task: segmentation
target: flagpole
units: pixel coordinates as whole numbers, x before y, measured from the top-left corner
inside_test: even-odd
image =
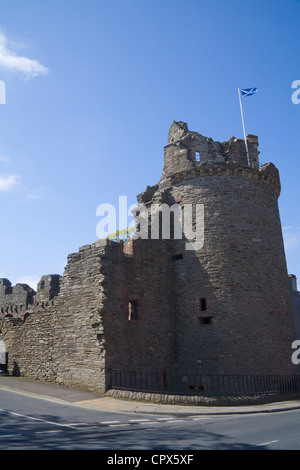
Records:
[[[243,113],[242,106],[240,90],[240,88],[238,88],[239,99],[240,105],[241,113],[243,128],[245,144],[246,149],[247,157],[248,166],[250,166],[250,162],[248,148],[246,136],[245,129]]]

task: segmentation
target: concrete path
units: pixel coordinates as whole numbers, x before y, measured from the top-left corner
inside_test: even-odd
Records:
[[[24,394],[32,397],[54,401],[58,403],[68,404],[101,411],[132,413],[143,413],[179,416],[187,416],[202,415],[209,416],[213,415],[244,414],[265,412],[276,412],[300,409],[300,400],[278,402],[261,405],[239,406],[226,406],[222,407],[206,406],[164,405],[166,404],[147,403],[139,401],[123,400],[99,395],[89,392],[71,388],[63,387],[52,383],[36,381],[18,377],[4,376],[0,376],[0,389],[16,393]]]

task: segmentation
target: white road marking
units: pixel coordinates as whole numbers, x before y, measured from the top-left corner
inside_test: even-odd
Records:
[[[62,424],[50,421],[44,420],[43,419],[18,413],[9,411],[7,410],[0,409],[0,411],[2,411],[8,413],[12,415],[17,416],[24,418],[41,422],[53,425],[60,427],[66,427],[74,429],[76,429],[75,427],[69,424]]]
[[[118,424],[111,424],[107,426],[109,427],[118,427],[125,426],[129,426],[129,423],[122,423]]]
[[[267,442],[266,442],[259,444],[257,444],[257,446],[261,446],[268,445],[274,443],[279,442],[279,440],[275,440]]]
[[[213,419],[209,417],[200,417],[198,418],[193,418],[192,417],[193,421],[204,420]]]
[[[151,420],[147,419],[132,419],[128,421],[133,422],[138,422],[136,423],[141,422],[148,422]]]
[[[159,424],[159,422],[157,421],[148,421],[146,422],[140,422],[141,425],[146,424]]]
[[[171,423],[183,422],[185,420],[181,419],[177,419],[179,420],[172,419],[174,420],[167,421]]]
[[[162,418],[157,418],[157,419],[162,421],[165,420],[172,420],[176,418],[170,417],[160,417]]]
[[[122,423],[119,421],[103,421],[98,424],[103,425],[108,425],[109,427],[118,426],[127,426],[132,423],[143,424],[158,424],[163,421],[172,423],[181,422],[185,419],[176,419],[173,417],[161,417],[154,421],[150,421],[150,419],[143,418],[139,419],[132,419],[127,423]],[[93,427],[97,427],[94,425],[90,425],[87,423],[72,423],[64,424],[46,420],[32,416],[27,415],[2,409],[0,409],[0,412],[6,412],[12,415],[36,421],[43,423],[48,424],[59,427],[63,427],[78,430],[81,426]],[[59,430],[47,430],[45,431],[38,431],[34,434],[42,434],[59,432]],[[12,437],[16,436],[16,434],[12,434],[5,437]]]
[[[100,422],[100,424],[116,424],[121,422],[119,421],[102,421],[104,422]]]

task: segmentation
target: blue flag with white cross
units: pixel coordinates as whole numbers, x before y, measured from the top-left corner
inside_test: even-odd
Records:
[[[251,87],[253,88],[242,89],[240,90],[241,94],[241,96],[249,96],[254,94],[259,90],[255,87]]]

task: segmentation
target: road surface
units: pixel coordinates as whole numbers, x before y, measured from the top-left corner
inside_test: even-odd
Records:
[[[224,450],[300,450],[300,410],[237,415],[197,416],[177,416],[142,413],[130,413],[95,410],[69,403],[61,403],[55,400],[48,400],[0,389],[0,450],[152,450],[163,451]]]

